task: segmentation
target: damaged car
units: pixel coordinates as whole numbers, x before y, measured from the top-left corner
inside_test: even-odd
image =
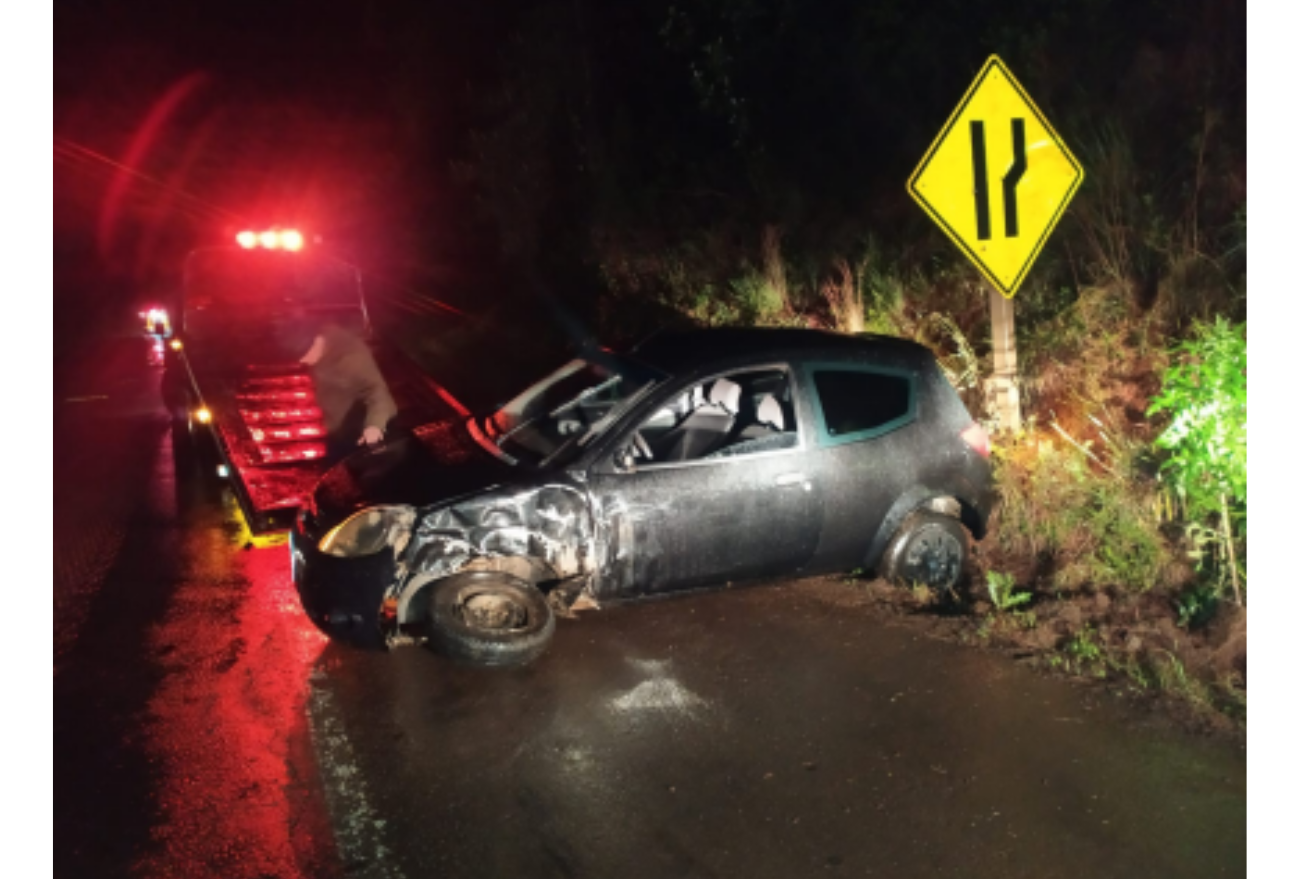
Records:
[[[290,540],[294,581],[309,618],[332,638],[366,647],[422,642],[451,657],[489,665],[522,664],[540,655],[554,634],[556,617],[578,609],[743,581],[861,569],[946,591],[957,583],[967,562],[970,540],[983,538],[993,503],[988,436],[970,415],[928,348],[898,338],[788,329],[715,329],[659,334],[627,353],[587,350],[492,411],[423,426],[375,451],[355,454],[326,473],[297,519]]]

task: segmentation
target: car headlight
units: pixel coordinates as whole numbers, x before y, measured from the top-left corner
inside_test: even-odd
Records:
[[[400,542],[408,535],[415,519],[415,510],[411,506],[377,506],[360,510],[329,531],[319,542],[319,548],[322,552],[339,557],[359,557],[372,555]]]

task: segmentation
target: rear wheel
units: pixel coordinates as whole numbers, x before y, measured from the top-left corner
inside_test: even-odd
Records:
[[[969,554],[969,539],[965,529],[957,519],[935,512],[921,511],[908,517],[896,532],[885,551],[880,567],[880,574],[890,580],[922,584],[941,592],[953,592],[965,571]]]
[[[553,614],[543,594],[528,582],[507,574],[491,571],[474,571],[457,574],[433,583],[429,603],[429,646],[437,652],[456,659],[487,666],[510,666],[526,664],[542,654],[553,636],[555,625]]]

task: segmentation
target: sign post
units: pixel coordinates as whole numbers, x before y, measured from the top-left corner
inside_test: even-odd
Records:
[[[1021,426],[1021,413],[1015,335],[1013,302],[990,286],[989,297],[992,343],[992,374],[986,385],[986,399],[990,400],[997,415],[999,428],[1017,432]]]
[[[1083,179],[1083,169],[999,57],[991,55],[908,181],[908,192],[989,281],[994,370],[989,386],[1001,427],[1018,430],[1020,423],[1013,313],[1011,301]]]

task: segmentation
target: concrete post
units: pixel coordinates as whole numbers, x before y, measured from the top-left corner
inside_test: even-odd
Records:
[[[989,289],[993,363],[992,375],[986,384],[986,390],[1000,429],[1018,432],[1021,427],[1021,416],[1018,369],[1016,351],[1013,303],[990,285]]]

